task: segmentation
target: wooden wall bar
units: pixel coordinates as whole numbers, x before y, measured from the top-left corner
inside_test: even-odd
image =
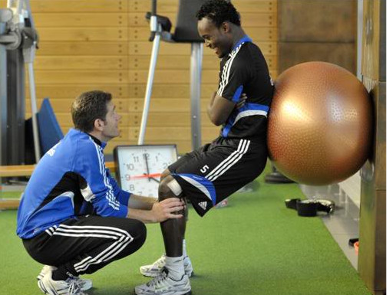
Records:
[[[324,61],[339,65],[356,74],[356,29],[357,11],[356,9],[357,1],[353,0],[328,1],[326,0],[278,0],[278,26],[279,38],[278,45],[280,73],[289,68],[297,64],[310,61]]]
[[[99,89],[111,92],[122,118],[121,127],[121,136],[110,143],[106,149],[106,153],[111,153],[115,144],[135,144],[138,137],[152,46],[149,40],[149,25],[145,18],[145,13],[151,9],[151,0],[30,0],[35,24],[40,36],[40,41],[35,62],[35,81],[39,107],[43,98],[49,98],[64,133],[72,126],[70,111],[70,106],[75,97],[85,90]],[[145,143],[176,143],[180,154],[191,150],[190,114],[190,88],[189,84],[191,44],[173,44],[161,42],[146,134]],[[234,4],[241,13],[243,26],[248,34],[261,48],[267,59],[272,77],[276,78],[278,65],[277,60],[277,0],[233,0]],[[205,109],[210,97],[217,87],[219,61],[212,51],[204,48],[202,80],[202,143],[207,142],[218,136],[219,128],[212,125],[205,114]],[[176,21],[178,0],[158,0],[158,13],[169,17],[173,25]],[[26,117],[30,116],[30,101],[27,93],[26,108]],[[6,0],[0,0],[0,7],[6,7]]]
[[[359,239],[360,247],[359,252],[358,271],[368,288],[376,295],[386,295],[386,289],[386,13],[386,2],[382,0],[365,0],[363,4],[363,28],[364,36],[362,46],[362,80],[369,93],[373,102],[375,123],[373,149],[372,155],[363,167],[361,173],[361,202],[360,206]]]

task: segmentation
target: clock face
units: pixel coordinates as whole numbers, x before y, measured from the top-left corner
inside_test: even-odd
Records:
[[[177,160],[177,151],[175,145],[131,145],[129,146],[117,146],[114,150],[114,157],[116,165],[116,169],[117,179],[122,189],[131,193],[139,195],[158,198],[158,188],[162,172],[171,164]]]

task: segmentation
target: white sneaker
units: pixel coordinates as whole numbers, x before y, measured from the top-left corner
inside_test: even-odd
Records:
[[[169,276],[167,268],[164,268],[161,273],[154,278],[146,284],[140,285],[135,287],[135,294],[140,295],[188,295],[192,294],[191,289],[190,283],[189,279],[187,275],[183,275],[180,280],[176,280]]]
[[[155,277],[160,274],[163,269],[165,266],[165,254],[164,254],[157,260],[152,264],[148,265],[141,266],[140,269],[141,274],[148,277]],[[184,263],[185,274],[189,277],[193,276],[193,269],[191,261],[189,257],[188,256],[183,259]]]
[[[52,279],[52,270],[48,270],[44,277],[38,281],[38,285],[41,290],[46,294],[53,295],[88,295],[82,291],[76,279],[72,278],[69,278],[65,281],[62,280],[56,281]]]
[[[77,276],[72,278],[78,282],[78,285],[81,289],[82,291],[86,291],[92,288],[92,280],[88,279],[83,279]],[[37,280],[40,281],[45,275],[48,271],[52,271],[56,269],[58,269],[57,268],[53,266],[45,265],[42,269],[38,276],[37,275]]]

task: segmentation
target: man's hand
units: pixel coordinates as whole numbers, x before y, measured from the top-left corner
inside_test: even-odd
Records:
[[[177,198],[170,198],[163,200],[164,201],[154,203],[151,211],[153,215],[154,219],[154,222],[162,222],[168,219],[175,218],[182,218],[184,214],[174,214],[174,213],[182,210],[186,207],[184,202],[181,199]]]
[[[242,108],[245,104],[247,99],[247,95],[244,93],[242,93],[240,98],[237,104],[236,103],[236,108],[238,109]]]

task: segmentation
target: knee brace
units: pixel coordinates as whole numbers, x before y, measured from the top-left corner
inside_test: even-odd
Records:
[[[167,185],[170,190],[177,196],[175,197],[180,197],[178,196],[182,193],[182,189],[178,182],[174,179],[172,179]]]

